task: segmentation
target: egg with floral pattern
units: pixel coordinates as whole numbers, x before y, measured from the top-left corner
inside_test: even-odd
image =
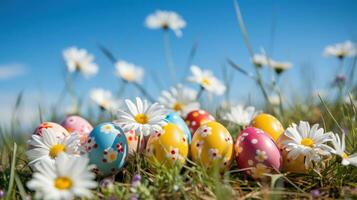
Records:
[[[208,122],[215,121],[215,119],[211,114],[206,111],[202,110],[194,110],[187,114],[185,121],[188,126],[192,136],[192,138],[194,134],[199,127],[203,124]]]
[[[151,135],[147,143],[146,150],[146,155],[150,163],[154,165],[163,165],[167,167],[175,165],[182,166],[187,158],[189,148],[188,145],[187,138],[183,131],[176,125],[171,123],[169,123],[163,127],[161,131],[157,131]]]
[[[86,141],[89,134],[93,129],[92,125],[85,119],[79,116],[69,116],[65,118],[61,125],[62,125],[70,134],[74,132],[78,133],[80,138],[81,144],[84,144]]]
[[[231,162],[233,155],[233,141],[231,136],[227,129],[224,126],[217,122],[207,122],[198,128],[193,136],[191,146],[191,156],[193,161],[198,164],[201,164],[205,167],[219,166],[221,170],[227,169]]]
[[[251,175],[254,178],[264,178],[266,173],[273,173],[279,170],[282,164],[282,160],[280,152],[278,148],[272,138],[263,131],[259,129],[253,127],[249,127],[240,132],[237,138],[235,145],[235,149],[236,157],[237,164],[240,169],[251,168],[251,170],[247,170],[247,173]]]
[[[178,126],[185,134],[188,140],[188,143],[191,144],[191,134],[189,129],[185,122],[178,113],[174,112],[172,112],[168,114],[165,119],[168,123],[172,123]]]
[[[273,138],[274,141],[277,141],[280,136],[284,131],[284,129],[280,121],[273,116],[269,114],[263,113],[261,113],[254,118],[251,123],[251,126],[262,130],[266,133]]]
[[[43,122],[35,129],[34,134],[36,134],[40,136],[42,136],[42,130],[45,129],[51,129],[56,136],[56,137],[61,138],[63,138],[69,135],[70,134],[65,128],[58,124],[53,122]]]
[[[279,138],[277,142],[278,147],[281,153],[283,162],[282,165],[282,171],[287,172],[301,173],[305,173],[309,171],[305,167],[305,157],[304,155],[300,155],[295,159],[289,158],[287,157],[288,153],[287,149],[284,148],[282,143],[289,138],[283,134],[279,137]]]
[[[134,130],[130,130],[130,131],[125,132],[125,135],[128,143],[129,155],[133,155],[136,151],[137,152],[139,140],[139,136],[135,134],[135,132]],[[144,140],[145,140],[142,134],[140,137],[140,146],[139,148],[141,152],[143,150],[145,145]]]
[[[106,176],[112,174],[114,174],[123,167],[126,158],[128,154],[128,144],[124,133],[121,128],[112,123],[108,122],[107,123],[103,123],[95,127],[89,135],[86,142],[83,147],[88,154],[89,159],[91,164],[93,164],[97,167],[93,171],[99,175]]]

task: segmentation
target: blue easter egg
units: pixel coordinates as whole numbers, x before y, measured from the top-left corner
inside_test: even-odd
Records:
[[[187,138],[189,144],[191,144],[191,134],[189,129],[185,122],[180,116],[179,114],[175,112],[172,112],[168,114],[165,119],[168,123],[172,123],[176,125],[180,128],[182,129],[182,130],[185,134]]]
[[[83,146],[87,152],[90,160],[90,163],[96,165],[95,172],[100,175],[106,176],[112,174],[114,174],[123,167],[126,158],[128,154],[128,146],[126,138],[124,133],[121,128],[117,126],[112,123],[108,122],[109,123],[103,123],[97,126],[91,131],[86,142]]]

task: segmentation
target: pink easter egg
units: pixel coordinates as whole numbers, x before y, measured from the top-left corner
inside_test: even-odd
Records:
[[[85,142],[88,136],[88,135],[93,129],[92,125],[85,119],[79,116],[69,116],[65,118],[65,119],[62,123],[62,125],[70,134],[76,132],[78,133],[82,144]]]
[[[127,140],[129,151],[129,155],[133,155],[136,151],[137,152],[139,137],[140,136],[136,135],[134,130],[130,130],[130,131],[125,132],[125,135]],[[141,152],[144,148],[144,138],[142,135],[140,138],[141,143],[139,149]]]
[[[238,136],[235,145],[236,159],[238,167],[242,169],[252,168],[246,171],[254,178],[263,178],[267,174],[271,174],[279,170],[281,166],[282,162],[282,158],[279,150],[277,146],[270,136],[260,129],[249,127],[242,131]]]

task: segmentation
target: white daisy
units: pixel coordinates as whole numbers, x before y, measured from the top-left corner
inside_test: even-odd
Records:
[[[179,83],[176,87],[172,87],[170,90],[166,91],[162,91],[161,95],[158,100],[159,102],[168,108],[173,110],[178,113],[182,116],[186,116],[186,114],[193,110],[197,110],[201,107],[200,106],[199,102],[196,101],[197,93],[196,91],[190,88],[185,87],[180,84]]]
[[[346,166],[346,165],[350,165],[350,164],[357,167],[357,153],[351,154],[353,155],[349,155],[344,151],[346,150],[345,139],[345,135],[343,132],[341,140],[340,137],[338,134],[331,134],[332,139],[332,143],[334,148],[332,152],[332,153],[337,155],[341,157],[342,159],[342,164]]]
[[[280,105],[280,100],[281,100],[279,96],[277,95],[270,95],[268,98],[270,103],[273,105],[278,106],[276,105]]]
[[[90,99],[95,103],[103,110],[111,111],[111,112],[119,108],[121,103],[120,101],[115,99],[110,91],[108,90],[103,89],[99,88],[95,88],[90,91]]]
[[[352,57],[357,55],[357,51],[356,44],[350,41],[345,41],[345,42],[327,46],[324,51],[323,54],[326,56],[332,56],[340,58],[348,57]]]
[[[224,84],[214,76],[212,72],[208,70],[201,70],[198,66],[194,65],[192,65],[191,68],[192,76],[188,77],[188,80],[194,83],[196,83],[209,92],[211,92],[217,95],[223,95],[224,91],[225,93],[226,88]]]
[[[254,54],[252,59],[252,63],[257,66],[260,67],[268,65],[268,59],[266,55],[262,54]]]
[[[65,60],[67,67],[68,71],[71,73],[76,72],[76,71],[81,73],[86,77],[88,78],[98,73],[98,65],[93,62],[94,58],[94,56],[90,54],[84,49],[79,49],[76,47],[71,47],[66,49],[63,52],[63,56]]]
[[[182,33],[181,29],[183,29],[186,25],[186,23],[182,17],[175,12],[169,11],[163,11],[159,10],[154,13],[149,15],[146,19],[145,24],[149,29],[163,29],[165,30],[170,29],[174,31],[177,37],[181,37]]]
[[[292,63],[284,61],[278,61],[272,60],[268,63],[270,67],[274,69],[274,71],[278,74],[280,74],[286,70],[291,68],[293,66]]]
[[[31,148],[26,153],[30,161],[29,165],[32,165],[36,168],[37,165],[33,165],[39,161],[45,160],[49,160],[53,162],[56,157],[61,153],[64,153],[70,155],[78,155],[79,151],[80,139],[78,133],[73,133],[67,137],[61,138],[56,137],[54,131],[50,129],[42,129],[42,137],[37,135],[32,135],[32,138],[27,142]]]
[[[144,72],[143,68],[140,67],[128,62],[122,60],[115,63],[115,66],[116,70],[115,75],[118,77],[128,82],[133,82],[138,83],[142,82],[143,76],[144,76]]]
[[[145,137],[156,131],[162,132],[162,127],[168,123],[164,120],[167,114],[167,110],[161,105],[157,103],[150,104],[146,100],[142,101],[138,96],[136,99],[136,106],[131,100],[125,100],[127,108],[127,111],[118,110],[118,119],[114,123],[123,128],[124,132],[131,130],[135,130],[136,135],[143,134]]]
[[[244,107],[243,105],[237,105],[235,106],[230,108],[227,112],[223,114],[222,118],[225,120],[235,123],[241,126],[245,126],[249,125],[251,121],[258,113],[259,112],[256,112],[254,107],[250,106],[245,108]]]
[[[89,166],[89,159],[86,157],[71,157],[64,154],[60,154],[55,160],[54,164],[48,160],[43,161],[38,164],[38,172],[33,173],[33,177],[27,184],[28,188],[35,191],[35,199],[49,199],[53,200],[60,199],[74,199],[75,197],[84,198],[91,198],[92,196],[90,189],[94,189],[98,184],[94,181],[95,175],[91,172],[92,166]]]
[[[324,133],[323,128],[319,128],[318,124],[313,125],[310,130],[310,123],[301,120],[299,126],[293,124],[283,133],[289,138],[283,142],[284,147],[288,152],[288,158],[291,158],[295,160],[298,156],[302,155],[306,156],[305,161],[305,169],[310,165],[311,161],[316,161],[320,160],[320,155],[327,155],[331,152],[332,148],[325,144],[330,140],[331,142],[330,133]]]

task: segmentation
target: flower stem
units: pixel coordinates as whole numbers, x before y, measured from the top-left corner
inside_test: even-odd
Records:
[[[204,92],[204,88],[201,86],[199,91],[198,92],[196,97],[196,101],[198,101],[200,97],[201,97],[203,92]]]
[[[172,56],[172,53],[169,40],[169,32],[165,29],[163,29],[163,42],[165,54],[165,57],[169,71],[171,75],[172,80],[175,85],[176,82],[176,77],[175,68]]]

